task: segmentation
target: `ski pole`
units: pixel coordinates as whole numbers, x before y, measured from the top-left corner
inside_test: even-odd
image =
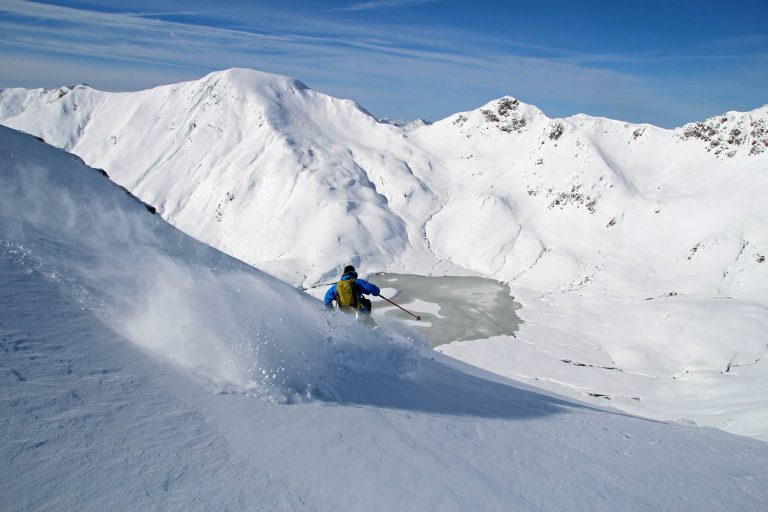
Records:
[[[386,297],[380,295],[381,299],[382,298],[391,304],[397,307],[403,311],[416,318],[417,321],[421,321],[421,317],[407,310],[398,304],[391,300]]]
[[[330,286],[334,284],[336,284],[336,282],[331,282],[333,283],[329,283],[319,284],[307,287],[302,287],[301,290],[304,291],[315,288],[323,286]]]

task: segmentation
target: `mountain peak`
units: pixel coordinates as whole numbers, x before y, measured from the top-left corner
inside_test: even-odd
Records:
[[[246,68],[231,68],[224,70],[216,71],[209,74],[198,81],[205,82],[225,82],[231,85],[255,88],[270,87],[276,87],[283,90],[303,91],[311,89],[300,81],[289,76],[264,72]]]
[[[519,99],[512,96],[506,95],[491,101],[484,105],[480,110],[491,110],[500,116],[507,117],[509,114],[517,112],[531,116],[547,116],[540,109],[533,105],[520,101]]]
[[[539,120],[549,121],[549,119],[541,110],[534,106],[523,102],[511,96],[505,96],[491,101],[476,110],[457,114],[448,118],[452,124],[461,128],[468,122],[473,126],[480,127],[488,125],[492,125],[502,132],[515,133],[526,131],[528,126],[533,122]]]
[[[720,115],[712,117],[704,121],[689,123],[675,131],[682,140],[694,139],[703,143],[707,151],[717,156],[733,157],[742,150],[746,151],[748,155],[753,156],[762,154],[768,150],[768,104],[748,112],[730,111]]]
[[[396,126],[403,129],[405,131],[412,131],[423,126],[430,126],[431,122],[422,118],[418,118],[414,120],[396,119],[385,118],[378,119],[380,123]]]
[[[290,111],[295,113],[302,112],[305,116],[313,108],[318,112],[326,109],[329,104],[333,104],[337,109],[357,111],[374,120],[373,116],[354,101],[334,97],[312,89],[302,82],[289,76],[258,71],[246,68],[232,68],[210,73],[199,80],[187,83],[199,92],[209,96],[218,96],[239,99],[249,98],[254,99],[263,106],[269,104],[270,115],[282,118]]]

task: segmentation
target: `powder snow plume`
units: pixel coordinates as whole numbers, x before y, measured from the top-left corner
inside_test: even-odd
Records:
[[[215,391],[247,393],[282,402],[311,398],[334,399],[334,386],[354,372],[370,370],[403,373],[415,370],[423,343],[393,326],[372,332],[347,316],[325,310],[320,303],[260,271],[193,240],[150,213],[137,199],[121,191],[98,173],[71,157],[71,164],[48,170],[45,163],[55,157],[61,160],[61,152],[3,127],[3,136],[19,149],[34,145],[25,161],[5,152],[0,157],[0,191],[4,199],[0,207],[0,235],[4,250],[19,259],[32,272],[39,272],[60,283],[64,292],[98,315],[110,326],[144,348],[207,379]]]

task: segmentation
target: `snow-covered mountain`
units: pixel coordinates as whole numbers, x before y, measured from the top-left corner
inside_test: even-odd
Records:
[[[762,205],[768,191],[768,108],[722,116],[671,130],[580,115],[552,120],[536,108],[509,97],[413,130],[377,121],[356,104],[312,91],[291,78],[238,69],[210,74],[202,80],[133,93],[104,93],[82,86],[47,91],[10,89],[0,92],[0,122],[44,138],[47,142],[76,154],[151,205],[171,224],[207,243],[294,284],[310,285],[334,278],[345,263],[360,264],[366,272],[387,270],[421,274],[475,274],[510,282],[524,322],[516,337],[505,336],[445,345],[439,350],[492,371],[562,393],[660,419],[685,419],[768,440],[768,368],[766,364],[768,321],[768,215]]]
[[[435,209],[439,202],[408,166],[412,161],[428,170],[428,158],[417,155],[398,127],[380,123],[351,101],[337,99],[315,92],[290,78],[237,69],[210,75],[202,81],[169,86],[139,93],[112,94],[97,92],[83,86],[55,91],[29,91],[25,97],[17,90],[5,91],[1,100],[3,123],[43,137],[47,142],[81,156],[87,163],[106,170],[114,180],[157,208],[164,217],[179,228],[220,249],[295,282],[326,278],[335,272],[334,267],[354,254],[375,268],[382,268],[409,253],[428,253],[420,221]]]
[[[274,278],[197,241],[168,225],[147,206],[74,157],[21,133],[0,126],[0,365],[4,396],[0,403],[1,510],[10,510],[498,510],[764,510],[768,499],[768,444],[712,429],[646,420],[568,400],[481,371],[431,351],[393,323],[373,332],[340,313],[328,313],[313,299]]]

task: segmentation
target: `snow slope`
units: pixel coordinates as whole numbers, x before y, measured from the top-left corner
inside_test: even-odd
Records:
[[[650,510],[763,510],[768,502],[768,445],[713,429],[655,422],[572,402],[487,374],[428,350],[392,325],[371,332],[340,314],[328,314],[317,302],[269,276],[200,243],[169,226],[143,204],[74,157],[23,134],[0,127],[0,340],[0,374],[4,390],[0,403],[1,509],[6,510],[103,510],[109,508],[140,510]]]
[[[384,270],[422,274],[478,275],[511,282],[524,323],[517,335],[449,344],[441,351],[486,369],[594,403],[609,401],[614,407],[660,419],[685,419],[768,440],[768,263],[768,215],[762,205],[768,191],[768,108],[728,114],[673,130],[584,116],[552,120],[538,109],[508,96],[429,125],[405,129],[376,121],[356,104],[314,92],[291,78],[237,69],[213,73],[201,80],[134,93],[104,93],[81,86],[50,91],[13,89],[0,92],[0,121],[73,152],[158,209],[163,218],[195,237],[298,286],[329,281],[350,261],[368,272]]]

